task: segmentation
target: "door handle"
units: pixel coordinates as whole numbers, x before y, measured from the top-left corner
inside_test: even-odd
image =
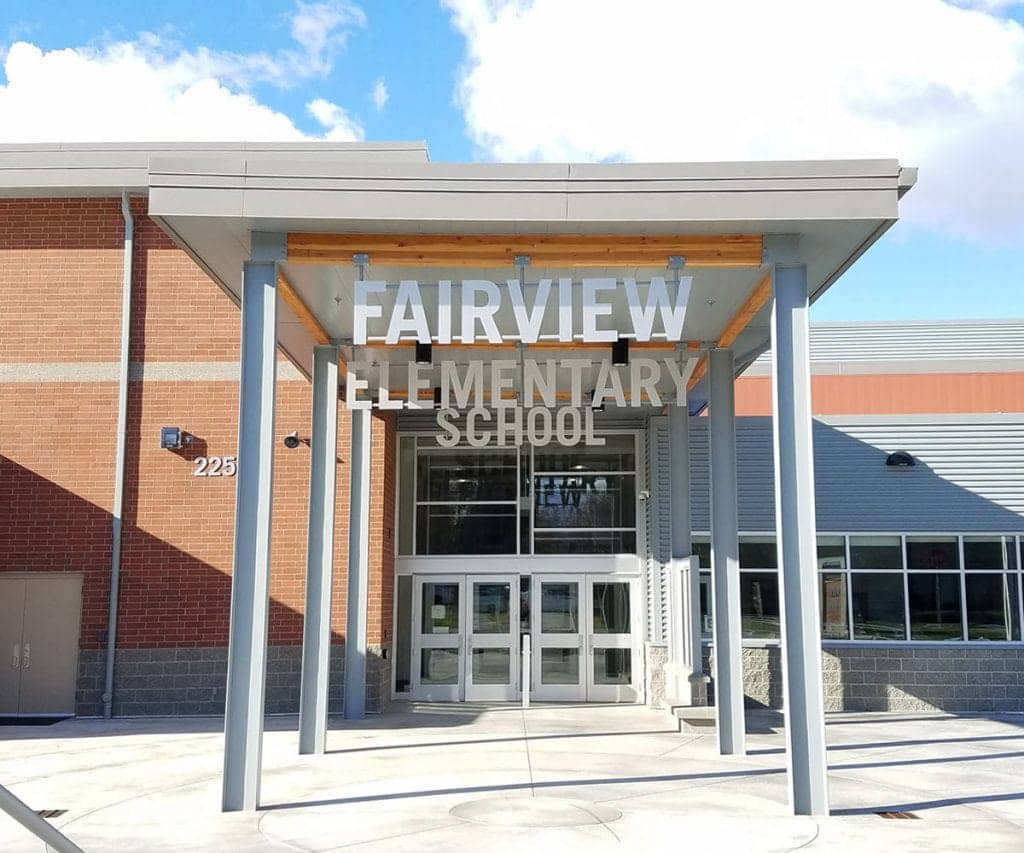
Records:
[[[20,664],[21,653],[20,644],[16,643],[13,647],[13,650],[11,662],[11,667],[16,669],[19,668]]]
[[[26,670],[30,668],[30,643],[26,642],[24,645],[23,651],[22,668]]]

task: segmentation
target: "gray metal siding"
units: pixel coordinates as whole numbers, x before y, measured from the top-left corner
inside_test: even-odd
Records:
[[[817,529],[836,531],[1024,532],[1024,418],[967,418],[951,419],[921,418],[831,419],[814,422]],[[774,493],[771,421],[770,417],[737,419],[740,529],[749,531],[774,529]],[[695,418],[691,425],[692,521],[695,530],[709,530],[708,496],[707,427],[705,419]],[[918,465],[906,470],[885,467],[886,455],[894,450],[906,450],[914,456]]]
[[[668,417],[658,416],[650,419],[647,434],[647,488],[651,494],[643,506],[647,522],[647,540],[645,558],[645,573],[647,620],[647,640],[656,643],[666,642],[669,630],[669,604],[668,575],[671,558],[671,450]]]
[[[810,330],[811,361],[866,362],[896,360],[916,361],[963,359],[1024,359],[1024,318],[1001,320],[979,320],[963,321],[814,323]],[[755,363],[760,369],[770,365],[770,352],[759,357]]]

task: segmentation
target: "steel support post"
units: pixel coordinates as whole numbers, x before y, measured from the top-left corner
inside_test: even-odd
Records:
[[[344,715],[346,719],[363,719],[366,710],[367,607],[368,603],[370,455],[371,449],[371,412],[367,409],[353,409],[351,413],[350,500],[346,638],[345,643],[345,676]]]
[[[299,714],[299,754],[324,754],[326,745],[331,634],[331,609],[336,490],[339,350],[334,346],[315,346],[313,352],[312,417],[310,466],[306,588]]]
[[[254,233],[253,238],[253,260],[244,264],[241,307],[241,360],[236,510],[225,715],[225,747],[222,808],[227,811],[256,809],[259,799],[267,645],[268,590],[271,532],[276,363],[277,275],[275,265]]]
[[[709,354],[709,415],[708,422],[710,451],[714,669],[718,744],[722,755],[745,755],[745,729],[738,549],[737,474],[735,429],[734,362],[732,350],[714,349]]]
[[[829,811],[827,781],[819,611],[809,349],[809,305],[805,265],[774,267],[774,305],[771,322],[774,418],[773,423],[777,539],[781,575],[783,687],[792,808],[797,815],[827,815]]]

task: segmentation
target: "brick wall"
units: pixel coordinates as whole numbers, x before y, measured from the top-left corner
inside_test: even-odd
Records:
[[[0,365],[21,366],[21,379],[0,382],[0,571],[80,571],[85,573],[81,648],[102,649],[107,617],[117,398],[116,364],[119,357],[123,224],[119,199],[0,199]],[[236,454],[238,384],[224,379],[223,366],[238,365],[240,315],[237,307],[145,214],[145,200],[136,200],[130,359],[133,365],[129,394],[121,587],[118,647],[149,661],[155,649],[215,649],[227,645],[236,479],[193,477],[196,456]],[[309,446],[290,450],[276,443],[269,641],[277,649],[301,644],[309,467]],[[373,517],[382,523],[371,535],[371,601],[368,642],[382,648],[390,643],[393,576],[394,482],[394,418],[374,418],[372,487]],[[335,643],[344,642],[347,549],[349,423],[341,404],[332,622]],[[277,388],[276,439],[292,431],[309,436],[311,386],[283,361]],[[159,449],[159,427],[174,425],[196,436],[195,444],[179,452]],[[80,713],[95,713],[97,697],[85,690]],[[159,367],[163,378],[138,379],[144,369]],[[97,664],[83,656],[83,678]],[[38,381],[30,380],[36,364],[41,366]]]

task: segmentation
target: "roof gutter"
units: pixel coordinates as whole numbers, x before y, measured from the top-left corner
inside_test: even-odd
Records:
[[[126,189],[122,194],[122,211],[124,227],[121,326],[121,343],[115,461],[114,489],[112,511],[112,541],[109,592],[109,602],[104,690],[102,697],[104,718],[109,719],[112,715],[113,689],[121,559],[122,521],[126,443],[127,409],[129,374],[129,360],[134,222],[131,212],[129,195]]]

